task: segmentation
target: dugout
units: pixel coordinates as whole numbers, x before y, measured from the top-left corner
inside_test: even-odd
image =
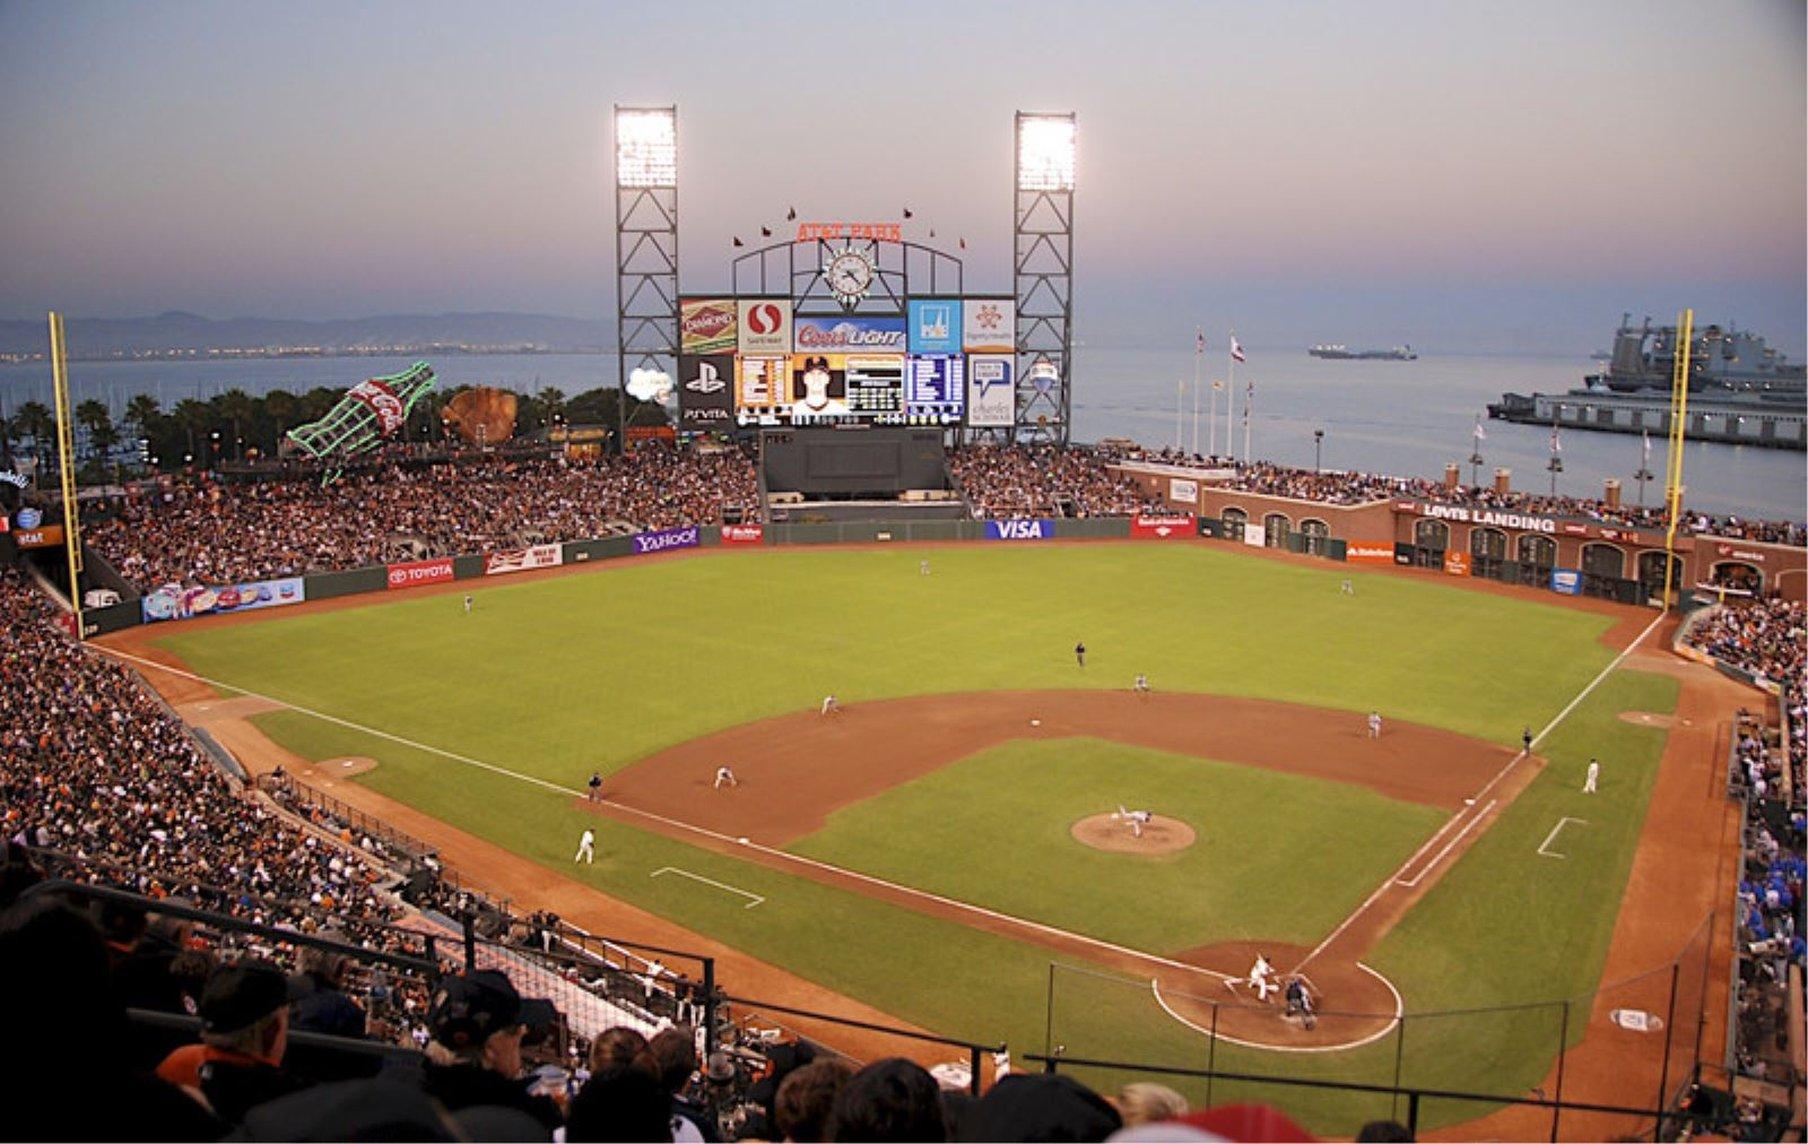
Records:
[[[768,494],[798,493],[805,501],[895,499],[912,492],[942,493],[950,489],[944,458],[941,428],[858,425],[765,430],[760,439],[761,483]]]

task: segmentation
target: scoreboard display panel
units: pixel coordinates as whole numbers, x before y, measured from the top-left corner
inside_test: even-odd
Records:
[[[846,359],[846,389],[848,413],[882,422],[895,422],[901,420],[905,412],[904,389],[904,357],[900,355],[848,355]]]
[[[916,354],[909,358],[906,388],[906,411],[911,424],[960,424],[965,403],[966,383],[965,357],[959,354]]]

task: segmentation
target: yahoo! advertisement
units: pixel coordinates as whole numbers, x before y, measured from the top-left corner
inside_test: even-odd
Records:
[[[638,534],[632,537],[635,554],[645,554],[700,546],[700,529],[695,525],[682,528],[652,531]]]

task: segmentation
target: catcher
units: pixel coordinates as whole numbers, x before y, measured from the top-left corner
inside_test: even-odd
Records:
[[[1285,1006],[1282,1018],[1297,1020],[1302,1028],[1309,1030],[1316,1027],[1318,1003],[1321,993],[1311,979],[1299,972],[1286,977],[1284,989]]]

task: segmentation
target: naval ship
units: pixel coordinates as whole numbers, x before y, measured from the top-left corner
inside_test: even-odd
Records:
[[[1808,381],[1802,364],[1792,363],[1757,335],[1729,325],[1697,328],[1690,344],[1689,400],[1684,435],[1689,439],[1800,450],[1808,449]],[[1635,327],[1627,314],[1623,315],[1605,371],[1584,375],[1584,385],[1561,394],[1504,394],[1500,401],[1486,406],[1489,417],[1515,422],[1625,433],[1665,435],[1670,427],[1669,400],[1678,342],[1676,326],[1653,327],[1649,318]]]
[[[1310,356],[1328,360],[1387,360],[1408,361],[1417,360],[1418,355],[1407,344],[1386,350],[1351,350],[1342,344],[1320,344],[1310,348],[1308,352]]]

